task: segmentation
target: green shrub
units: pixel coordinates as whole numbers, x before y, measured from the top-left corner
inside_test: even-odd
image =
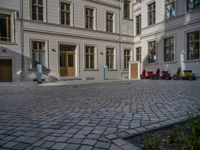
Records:
[[[149,150],[160,150],[161,148],[161,140],[156,138],[152,137],[152,135],[148,135],[146,142],[146,145]]]
[[[179,136],[180,129],[178,128],[176,128],[172,130],[169,136],[169,143],[174,143],[179,141],[180,139],[180,134]]]
[[[196,139],[194,139],[194,138],[190,136],[191,137],[187,137],[185,140],[186,144],[190,150],[199,150],[200,148],[200,138]]]
[[[197,117],[190,117],[189,122],[189,128],[192,134],[192,137],[195,139],[199,137],[200,137],[200,117],[199,116]]]

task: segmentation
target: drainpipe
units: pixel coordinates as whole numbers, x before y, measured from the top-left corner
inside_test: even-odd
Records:
[[[122,79],[122,71],[121,67],[122,69],[121,64],[121,0],[119,0],[119,61],[120,65],[119,68],[121,76]]]
[[[20,25],[21,29],[20,27],[21,35],[20,39],[21,37],[21,81],[24,81],[24,26],[23,13],[23,9],[24,1],[22,0],[20,0],[20,23],[21,27]]]

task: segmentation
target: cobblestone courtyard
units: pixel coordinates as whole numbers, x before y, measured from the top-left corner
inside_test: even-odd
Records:
[[[140,132],[176,122],[187,118],[189,113],[198,114],[200,109],[200,81],[152,81],[146,80],[144,81],[128,81],[103,83],[84,85],[70,85],[50,87],[46,86],[39,86],[28,82],[25,86],[21,83],[0,83],[0,149],[62,149],[71,150],[75,149],[82,150],[91,150],[89,149],[100,150],[104,149],[119,150],[121,149],[130,150],[138,149],[123,139],[123,138]]]

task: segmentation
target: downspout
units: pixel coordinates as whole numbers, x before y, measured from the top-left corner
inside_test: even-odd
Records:
[[[20,0],[20,22],[21,26],[20,30],[21,32],[21,38],[20,36],[21,40],[21,81],[24,81],[24,67],[25,69],[24,64],[24,27],[23,12],[23,4],[24,6],[23,0]]]
[[[120,66],[119,64],[120,69],[119,67],[120,71],[120,75],[121,74],[120,78],[122,78],[122,71],[121,67],[122,69],[121,64],[122,66],[121,61],[121,0],[119,0],[119,60]]]

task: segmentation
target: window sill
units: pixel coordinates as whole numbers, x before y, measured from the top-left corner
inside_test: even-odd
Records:
[[[92,31],[96,31],[96,29],[94,29],[84,28],[85,30]]]
[[[37,71],[37,69],[35,68],[32,68],[28,69],[28,71]],[[42,71],[49,71],[51,70],[47,68],[43,68]]]
[[[84,71],[99,71],[99,69],[84,69]]]
[[[158,63],[156,62],[148,62],[148,64],[149,66],[154,65],[158,65]]]
[[[193,13],[200,10],[200,7],[195,9],[190,10],[186,10],[186,15],[190,13]]]
[[[10,42],[2,41],[0,41],[0,44],[11,45],[17,45],[17,43],[13,42],[8,41]]]
[[[130,70],[128,69],[124,69],[121,71],[127,72]]]
[[[116,69],[108,69],[108,71],[119,71]]]
[[[147,28],[148,27],[152,27],[158,24],[154,23],[150,25],[148,24]]]
[[[123,17],[124,20],[133,21],[133,19],[127,17]]]
[[[30,19],[30,21],[37,23],[48,23],[48,22],[43,20],[43,21],[38,20],[34,20]]]
[[[178,62],[176,61],[167,61],[165,62],[161,63],[163,64],[176,64]]]
[[[192,60],[185,60],[184,63],[191,63],[200,62],[200,59],[196,59]]]

